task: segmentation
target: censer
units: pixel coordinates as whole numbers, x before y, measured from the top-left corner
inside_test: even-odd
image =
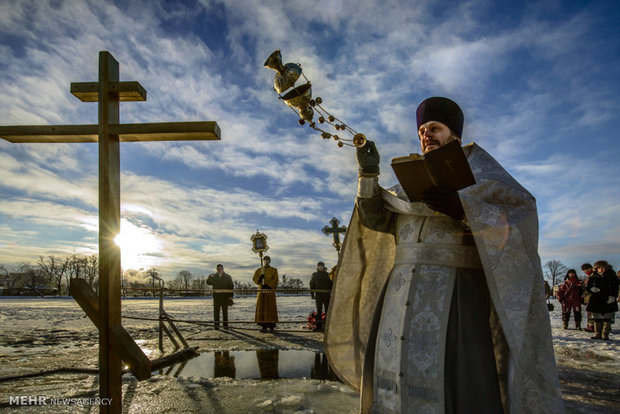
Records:
[[[264,66],[277,72],[274,78],[274,89],[278,94],[279,98],[299,116],[298,124],[303,125],[307,123],[313,129],[321,133],[321,137],[325,139],[333,138],[339,147],[346,145],[361,148],[366,144],[367,140],[364,135],[355,131],[346,124],[327,111],[322,105],[323,101],[320,97],[312,99],[312,92],[311,83],[303,73],[300,64],[290,63],[283,64],[280,50],[275,50],[265,62]],[[325,130],[329,125],[337,131],[351,135],[353,138],[345,138]],[[296,82],[302,75],[306,82],[299,86],[295,87]],[[318,124],[313,120],[315,112],[318,112]]]

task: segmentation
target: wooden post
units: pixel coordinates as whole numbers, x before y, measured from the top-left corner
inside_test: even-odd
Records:
[[[159,293],[159,349],[162,353],[164,352],[163,341],[163,336],[164,332],[163,331],[164,327],[163,316],[163,296],[164,292],[163,288],[160,288]]]
[[[121,389],[121,358],[113,351],[110,341],[110,328],[121,324],[120,291],[121,256],[120,249],[113,240],[120,232],[120,167],[119,136],[110,134],[109,124],[119,124],[119,94],[110,91],[110,83],[119,81],[119,64],[106,50],[99,53],[99,89],[98,93],[99,121],[99,234],[99,307],[101,319],[99,347],[100,385],[100,398],[112,398],[111,406],[101,406],[101,413],[108,412],[120,413],[122,408]]]

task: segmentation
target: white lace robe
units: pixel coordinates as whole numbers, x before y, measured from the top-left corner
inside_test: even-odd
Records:
[[[448,224],[455,221],[431,210],[421,203],[410,203],[401,191],[392,192],[382,189],[382,195],[389,210],[399,214],[396,241],[393,235],[370,230],[361,223],[355,210],[344,242],[328,316],[325,342],[327,355],[334,370],[343,381],[362,394],[374,393],[375,399],[385,399],[378,404],[390,412],[443,412],[443,340],[454,277],[450,272],[439,272],[431,281],[432,272],[410,272],[426,265],[482,266],[494,311],[495,323],[491,323],[500,378],[505,378],[504,411],[508,413],[564,413],[552,344],[550,324],[545,302],[541,263],[537,252],[538,222],[535,199],[487,153],[476,144],[464,147],[477,184],[458,192],[466,215],[464,223],[473,231],[477,251],[474,255],[447,249],[416,247],[417,251],[412,253],[407,245],[407,224],[415,232],[415,221],[429,216],[435,224],[441,226],[443,216]],[[371,337],[370,330],[380,295],[389,278],[386,297],[381,313],[379,337]],[[373,386],[385,379],[382,388],[389,389],[389,380],[397,383],[396,389],[414,390],[406,399],[396,398],[388,392],[378,392]],[[363,378],[365,353],[369,344],[376,345],[373,378]],[[402,357],[409,360],[408,371],[394,376],[402,367]],[[402,347],[397,352],[384,345],[391,342]],[[415,391],[415,383],[426,386]],[[435,288],[431,294],[427,287],[432,284]],[[400,341],[402,335],[407,334],[407,341]]]

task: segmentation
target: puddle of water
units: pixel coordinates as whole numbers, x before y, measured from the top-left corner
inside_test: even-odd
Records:
[[[332,371],[324,353],[302,350],[256,350],[254,351],[215,351],[202,353],[195,358],[159,371],[160,374],[171,375],[178,377],[197,377],[207,378],[228,377],[234,379],[258,379],[267,380],[287,378],[312,379],[339,381]]]

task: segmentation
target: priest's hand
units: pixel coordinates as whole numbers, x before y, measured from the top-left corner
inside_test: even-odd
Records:
[[[380,156],[373,141],[367,141],[366,145],[360,148],[357,148],[356,155],[359,167],[359,176],[370,177],[377,176],[379,173]]]
[[[455,219],[459,220],[464,217],[464,211],[459,197],[458,192],[444,188],[438,187],[433,187],[424,191],[422,202],[426,204],[429,208],[447,215]]]

